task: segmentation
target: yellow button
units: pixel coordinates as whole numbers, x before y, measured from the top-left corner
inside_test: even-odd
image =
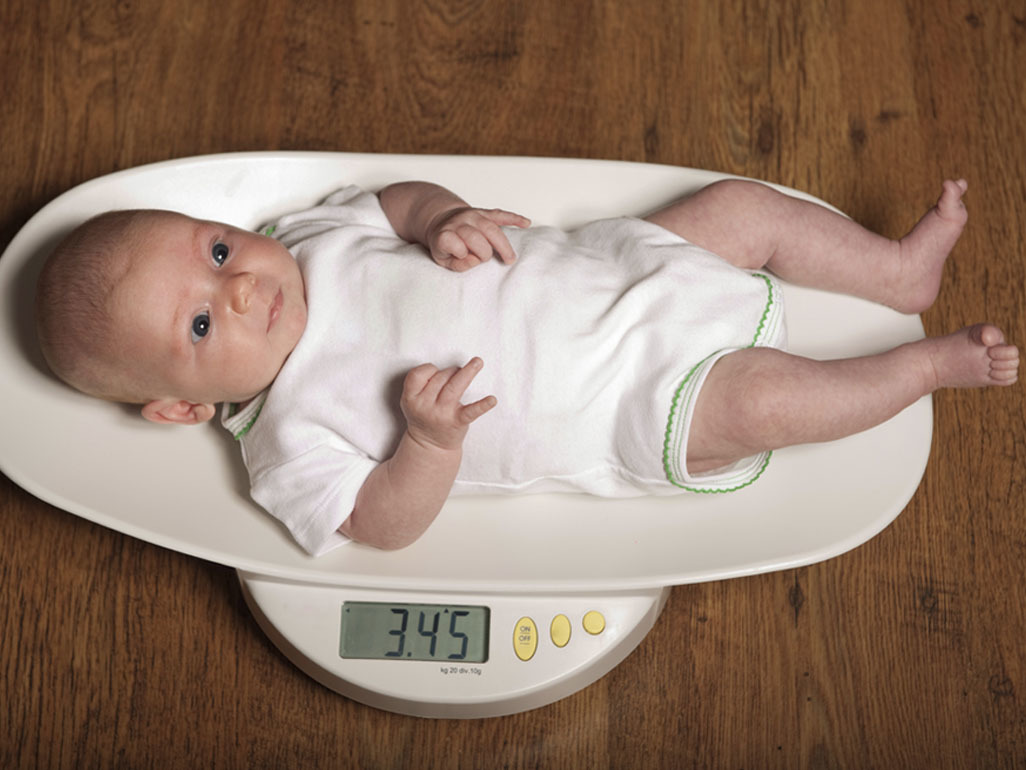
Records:
[[[550,628],[550,633],[552,641],[556,646],[561,648],[566,646],[570,640],[571,632],[571,623],[568,617],[562,613],[553,618]]]
[[[590,611],[583,617],[583,624],[584,628],[589,634],[596,635],[602,633],[605,628],[605,618],[599,611]]]
[[[515,653],[519,659],[526,661],[532,658],[536,651],[538,642],[536,625],[532,619],[528,617],[524,617],[516,622],[513,638],[513,644]]]

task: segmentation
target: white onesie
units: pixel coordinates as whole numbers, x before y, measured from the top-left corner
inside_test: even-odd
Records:
[[[398,238],[374,195],[349,186],[313,209],[281,218],[273,232],[298,260],[305,281],[308,310],[307,329],[271,387],[239,413],[227,408],[222,421],[241,442],[255,500],[285,523],[297,541],[311,554],[320,554],[348,540],[336,531],[352,510],[358,489],[375,466],[392,455],[405,426],[398,404],[404,375],[416,365],[459,366],[477,354],[486,363],[463,399],[466,403],[493,393],[499,404],[471,425],[452,494],[576,491],[613,497],[693,491],[726,492],[752,483],[767,466],[768,452],[698,478],[687,473],[684,454],[695,399],[712,364],[727,352],[752,345],[782,347],[785,337],[780,289],[772,276],[740,270],[659,226],[633,218],[603,220],[569,233],[552,228],[504,229],[518,257],[511,266],[494,260],[461,274],[438,267],[421,248]]]

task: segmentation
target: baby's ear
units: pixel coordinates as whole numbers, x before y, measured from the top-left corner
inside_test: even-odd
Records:
[[[142,416],[149,421],[162,424],[171,424],[192,425],[205,422],[212,418],[217,411],[213,404],[194,403],[182,400],[176,400],[168,398],[151,401],[142,407]]]

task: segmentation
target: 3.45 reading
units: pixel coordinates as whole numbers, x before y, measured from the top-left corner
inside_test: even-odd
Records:
[[[345,602],[342,606],[340,657],[347,658],[395,660],[486,662],[488,657],[489,608],[477,606],[367,602]]]

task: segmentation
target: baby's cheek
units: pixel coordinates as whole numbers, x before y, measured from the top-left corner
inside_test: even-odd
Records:
[[[273,378],[275,372],[271,372],[268,352],[251,346],[234,348],[230,353],[224,357],[224,372],[225,382],[229,389],[239,393],[262,389],[269,380]]]

